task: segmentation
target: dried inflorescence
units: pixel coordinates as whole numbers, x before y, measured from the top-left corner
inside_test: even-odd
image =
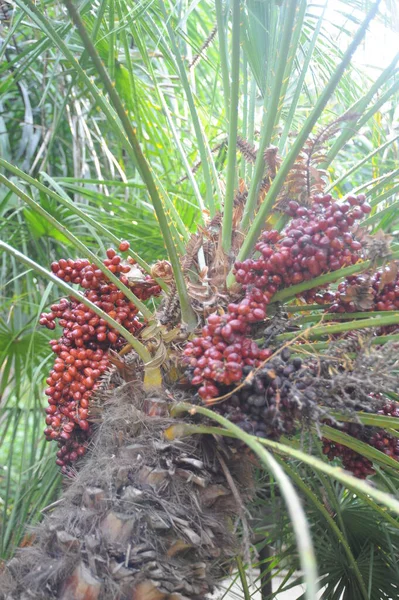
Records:
[[[317,392],[322,402],[329,405],[331,409],[344,411],[356,418],[356,411],[360,411],[399,418],[399,404],[390,400],[386,394],[396,393],[399,386],[399,373],[398,345],[392,344],[387,344],[379,348],[371,348],[363,339],[361,347],[354,339],[348,341],[356,352],[356,357],[352,364],[340,369],[332,369],[328,361],[324,361]],[[364,426],[359,423],[343,423],[327,420],[327,424],[373,447],[396,460],[399,460],[399,440],[378,427]],[[374,473],[372,462],[365,457],[340,443],[323,439],[323,452],[329,459],[340,458],[344,467],[353,472],[356,477],[363,478]],[[343,347],[340,343],[336,349],[336,353],[342,355]]]

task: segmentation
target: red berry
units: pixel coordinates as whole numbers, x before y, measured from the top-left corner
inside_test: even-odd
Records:
[[[122,252],[126,252],[130,247],[130,243],[127,241],[122,241],[119,245],[119,250]]]

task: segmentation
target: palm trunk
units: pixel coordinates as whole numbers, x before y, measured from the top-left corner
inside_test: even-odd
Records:
[[[145,394],[137,382],[129,382],[115,389],[110,399],[104,391],[102,422],[93,438],[91,450],[82,467],[71,480],[57,505],[36,530],[33,545],[20,551],[0,576],[0,597],[8,600],[27,599],[48,600],[56,598],[63,600],[164,600],[202,599],[213,590],[215,583],[228,573],[230,559],[239,549],[234,523],[240,509],[237,502],[237,492],[247,499],[251,488],[250,470],[240,457],[214,437],[197,435],[183,440],[165,441],[164,432],[175,420],[169,416],[170,399],[163,393]],[[232,490],[226,480],[226,465],[229,472],[237,488]]]

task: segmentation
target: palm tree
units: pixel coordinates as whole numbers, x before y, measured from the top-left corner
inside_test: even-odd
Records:
[[[119,1],[46,3],[17,0],[13,14],[5,7],[3,114],[13,116],[6,125],[1,173],[4,249],[2,276],[6,286],[6,311],[2,322],[3,437],[12,443],[5,475],[2,556],[9,558],[23,535],[26,521],[36,524],[42,511],[49,513],[3,570],[1,592],[8,598],[204,598],[235,564],[247,598],[246,565],[260,560],[264,596],[275,568],[287,568],[290,575],[302,568],[307,598],[316,598],[318,562],[323,598],[393,598],[397,585],[397,466],[392,449],[398,427],[395,417],[397,361],[391,347],[399,317],[383,295],[396,280],[397,247],[386,234],[395,232],[397,136],[394,133],[397,56],[373,81],[350,63],[372,19],[383,19],[378,2],[363,13],[362,3],[352,2],[350,19],[343,9],[335,15],[344,44],[335,44],[326,6],[323,10],[302,1],[139,5]],[[215,377],[193,372],[206,327],[231,327],[229,316],[250,292],[248,261],[264,230],[292,231],[296,211],[310,205],[315,211],[314,196],[332,191],[339,199],[355,187],[354,203],[366,206],[361,223],[375,238],[353,238],[356,261],[307,267],[311,276],[258,285],[270,287],[238,339],[258,340],[243,370],[240,356]],[[81,365],[88,391],[74,401],[75,417],[52,411],[60,404],[51,389],[47,436],[59,441],[57,461],[68,477],[59,496],[59,476],[50,447],[41,438],[42,383],[51,358],[45,353],[49,335],[37,328],[40,313],[62,292],[70,299],[40,318],[51,329],[56,317],[81,312],[103,328],[83,349],[99,355],[104,374],[98,379],[92,364]],[[262,419],[246,420],[250,394],[278,369],[313,373],[312,384],[322,405],[310,398],[281,412],[282,426],[265,427]],[[63,265],[62,258],[80,256],[79,268],[91,273],[80,294]],[[321,453],[341,456],[358,476],[362,467],[373,471],[373,486],[330,464]],[[339,313],[331,313],[321,294],[337,298],[336,282],[342,282]],[[112,306],[96,294],[93,277],[115,295]],[[340,399],[356,384],[367,401]],[[260,559],[251,554],[251,529],[258,533]],[[345,559],[332,569],[329,558],[339,546]],[[372,330],[374,338],[347,338],[347,332]],[[263,235],[263,245],[282,242],[279,233]],[[251,522],[246,508],[251,500],[260,509]],[[367,543],[355,523],[367,523]],[[374,413],[390,404],[387,416]]]

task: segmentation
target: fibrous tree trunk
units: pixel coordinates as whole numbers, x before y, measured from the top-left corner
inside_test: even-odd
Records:
[[[84,464],[71,480],[53,511],[36,530],[33,545],[20,550],[0,577],[0,597],[9,600],[49,600],[55,598],[62,600],[164,600],[203,599],[229,570],[229,562],[239,549],[236,531],[240,508],[237,496],[247,499],[251,492],[251,471],[244,459],[216,437],[197,435],[169,442],[163,433],[178,420],[170,418],[171,393],[145,393],[137,381],[123,384],[114,389],[111,396],[104,391],[102,421],[92,441],[92,447]],[[226,478],[232,475],[236,488],[232,491]]]

